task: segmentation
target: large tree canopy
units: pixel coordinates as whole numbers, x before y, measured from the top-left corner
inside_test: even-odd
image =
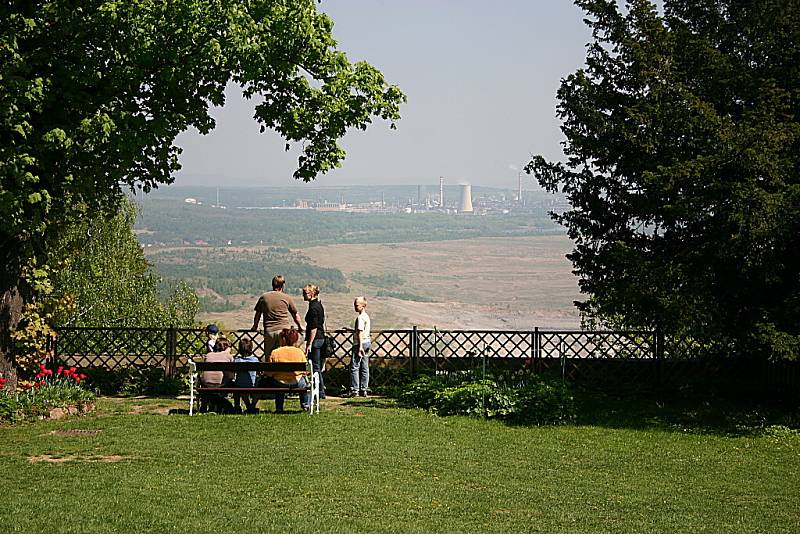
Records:
[[[25,1],[0,3],[0,177],[0,215],[4,221],[4,238],[28,238],[77,209],[117,199],[122,188],[138,186],[146,191],[160,183],[170,183],[180,149],[172,144],[177,135],[192,125],[205,134],[215,126],[208,107],[223,104],[225,86],[230,80],[242,86],[247,96],[255,99],[255,120],[291,140],[305,144],[294,176],[307,181],[339,164],[345,154],[336,142],[350,127],[365,128],[374,115],[394,121],[404,97],[396,87],[387,85],[381,73],[366,63],[351,64],[335,47],[330,18],[317,12],[313,0],[221,1],[217,0]]]
[[[295,177],[306,181],[339,165],[345,154],[336,141],[350,128],[365,129],[374,117],[395,121],[406,97],[375,68],[362,62],[352,64],[335,46],[330,18],[317,12],[314,0],[135,0],[115,1],[15,0],[0,2],[0,203],[2,265],[0,331],[7,333],[25,296],[19,278],[22,266],[32,258],[46,259],[50,235],[90,210],[115,208],[124,190],[140,188],[146,192],[162,183],[169,183],[178,167],[179,148],[173,144],[177,135],[192,126],[204,133],[215,127],[208,108],[223,104],[226,84],[237,83],[254,102],[254,118],[266,129],[276,130],[288,141],[303,143]],[[7,335],[0,335],[0,350],[7,346]]]
[[[557,218],[577,244],[570,256],[588,299],[579,304],[582,310],[605,320],[632,326],[660,327],[705,341],[723,342],[738,351],[771,355],[796,353],[800,331],[800,255],[797,250],[800,219],[800,3],[786,0],[739,1],[665,0],[663,15],[648,0],[631,0],[621,12],[616,0],[577,0],[593,32],[585,67],[564,79],[558,94],[566,163],[553,163],[536,156],[528,168],[548,190],[565,192],[573,208]]]

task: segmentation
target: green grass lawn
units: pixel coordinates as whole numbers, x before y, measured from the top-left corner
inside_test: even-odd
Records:
[[[441,418],[416,410],[402,410],[381,399],[328,401],[319,417],[296,413],[249,416],[163,415],[166,408],[184,406],[169,400],[102,399],[94,416],[0,428],[0,531],[19,532],[562,532],[798,532],[800,528],[800,434],[790,431],[728,433],[667,426],[615,427],[611,424],[528,428],[463,417]]]

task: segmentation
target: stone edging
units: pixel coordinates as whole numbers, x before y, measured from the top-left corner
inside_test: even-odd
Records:
[[[63,408],[60,407],[56,408],[52,408],[47,416],[42,416],[39,418],[44,419],[56,420],[73,415],[83,415],[94,411],[96,407],[95,402],[88,402],[68,406]]]

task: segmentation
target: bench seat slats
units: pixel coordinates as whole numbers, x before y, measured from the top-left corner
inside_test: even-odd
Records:
[[[257,371],[273,373],[290,372],[305,372],[307,368],[306,362],[194,362],[198,372],[209,371]]]
[[[270,387],[222,387],[218,388],[208,387],[200,387],[196,389],[202,393],[237,393],[248,394],[271,393],[276,393],[281,392],[287,394],[305,392],[309,391],[310,387],[303,388],[297,387],[288,387],[284,388]]]

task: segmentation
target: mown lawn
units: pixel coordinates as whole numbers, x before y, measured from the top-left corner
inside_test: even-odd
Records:
[[[182,405],[174,401],[101,399],[96,416],[0,428],[0,531],[21,532],[551,532],[798,532],[800,528],[800,435],[788,430],[735,435],[679,429],[642,429],[587,425],[525,428],[463,417],[439,418],[420,411],[394,408],[389,400],[329,401],[320,416],[263,414],[258,416],[166,415],[157,412]]]

